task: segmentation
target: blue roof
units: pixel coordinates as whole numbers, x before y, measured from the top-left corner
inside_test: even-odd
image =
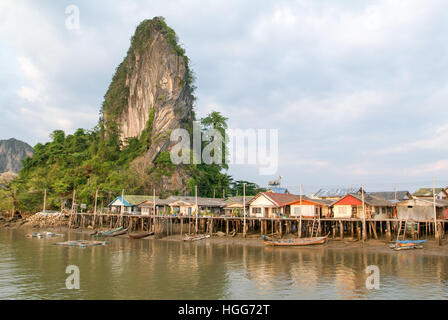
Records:
[[[270,190],[274,193],[281,193],[285,194],[289,192],[288,191],[287,188],[275,187],[269,187],[268,190]]]
[[[120,200],[124,205],[126,207],[132,207],[132,205],[125,199],[123,200],[125,201],[123,201],[121,196],[117,196],[108,206],[111,206],[113,202],[117,201],[115,200]]]

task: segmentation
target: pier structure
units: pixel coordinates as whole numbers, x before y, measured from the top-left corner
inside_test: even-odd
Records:
[[[241,217],[217,216],[180,216],[164,215],[152,216],[144,215],[75,213],[69,215],[69,228],[75,229],[79,228],[86,229],[108,229],[122,227],[129,230],[127,232],[142,231],[154,232],[156,238],[160,238],[173,235],[198,234],[213,234],[219,231],[228,236],[242,235],[255,236],[295,237],[300,238],[318,236],[323,236],[329,234],[331,239],[341,239],[348,238],[360,240],[375,239],[383,239],[387,241],[392,241],[398,239],[410,239],[414,240],[436,236],[434,220],[367,219],[349,218],[270,218],[246,217],[246,221]],[[437,220],[440,239],[444,238],[448,220]]]

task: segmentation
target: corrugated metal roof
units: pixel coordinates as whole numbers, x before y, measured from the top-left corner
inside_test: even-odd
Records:
[[[319,189],[315,194],[314,192],[313,197],[323,197],[321,198],[330,197],[342,197],[348,194],[352,194],[360,192],[361,188],[349,187],[351,188],[343,188],[323,189],[325,188]]]
[[[390,201],[398,201],[407,200],[412,198],[412,196],[410,197],[409,198],[410,194],[408,191],[400,191],[394,192],[396,191],[393,191],[389,192],[368,192],[368,194]]]
[[[232,197],[229,197],[225,200],[226,204],[234,203],[238,203],[243,204],[243,196],[236,196]],[[246,205],[251,199],[255,196],[246,196]]]
[[[413,195],[417,197],[429,197],[433,196],[433,189],[431,188],[420,188],[420,189],[416,191]],[[442,188],[435,188],[435,190],[436,194],[438,194],[445,190]]]
[[[366,193],[364,197],[364,202],[369,205],[373,206],[392,207],[395,205],[391,202],[384,199],[373,196],[370,194]],[[361,201],[362,201],[362,195],[360,194],[350,194],[350,196],[352,196]]]

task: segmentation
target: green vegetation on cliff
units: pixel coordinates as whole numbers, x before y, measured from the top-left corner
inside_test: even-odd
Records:
[[[154,32],[161,32],[176,55],[180,56],[184,62],[186,70],[186,75],[185,80],[182,80],[182,84],[187,86],[192,95],[195,89],[194,82],[194,75],[189,66],[189,58],[185,55],[185,50],[180,44],[177,36],[174,30],[167,25],[163,17],[154,17],[156,18],[145,20],[140,23],[131,39],[131,45],[124,60],[118,67],[107,92],[104,97],[104,101],[102,105],[101,116],[103,121],[106,117],[108,123],[116,120],[118,116],[122,113],[128,102],[129,94],[129,86],[126,84],[127,76],[132,70],[135,64],[136,53],[140,54],[149,47],[151,34]]]
[[[99,125],[90,130],[78,129],[74,134],[66,135],[62,130],[57,130],[52,133],[50,142],[36,145],[34,149],[34,157],[23,160],[23,168],[15,180],[0,188],[0,202],[6,206],[27,212],[36,212],[42,209],[43,191],[47,190],[47,210],[59,210],[70,205],[73,192],[76,189],[76,204],[87,204],[90,210],[93,206],[95,191],[100,189],[98,205],[105,205],[124,188],[127,194],[152,194],[153,187],[157,189],[158,194],[164,193],[183,194],[187,191],[194,195],[194,185],[199,186],[200,196],[214,196],[214,190],[219,190],[216,195],[223,190],[228,195],[235,194],[231,187],[232,178],[222,171],[227,169],[226,164],[198,165],[183,164],[176,167],[170,160],[170,154],[167,150],[160,152],[152,163],[147,163],[145,157],[154,139],[168,139],[168,136],[152,137],[155,114],[155,109],[151,108],[146,126],[140,136],[122,141],[120,127],[116,120],[128,103],[129,91],[127,84],[127,76],[134,65],[135,53],[145,49],[149,44],[150,32],[161,31],[176,54],[184,59],[186,68],[185,85],[191,95],[194,89],[192,73],[184,50],[179,44],[175,32],[167,26],[163,18],[158,17],[151,20],[145,20],[138,27],[131,41],[131,46],[127,56],[117,69],[104,99]],[[201,120],[202,130],[213,128],[219,130],[224,137],[227,127],[227,119],[218,112],[213,112]],[[184,177],[191,177],[182,190],[164,190],[162,183],[181,171]],[[192,117],[184,117],[179,125],[191,130],[195,112]],[[7,210],[1,206],[0,210]]]

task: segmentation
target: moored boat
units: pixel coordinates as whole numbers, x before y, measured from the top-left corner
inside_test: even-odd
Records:
[[[294,239],[269,239],[264,236],[263,237],[264,243],[269,246],[301,246],[314,245],[323,244],[327,241],[328,237],[328,234],[327,236],[319,237],[304,238]]]
[[[113,233],[110,233],[102,236],[106,237],[114,237],[128,233],[128,229],[123,229],[125,230],[120,230]]]
[[[110,243],[106,241],[95,241],[77,240],[71,240],[73,241],[58,242],[53,244],[68,247],[78,247],[83,248],[95,246],[104,246]]]
[[[154,235],[154,232],[148,232],[144,233],[130,234],[129,233],[129,238],[132,239],[141,239],[149,236]]]
[[[395,244],[390,245],[390,248],[396,251],[404,250],[417,249],[423,249],[423,243],[427,241],[425,240],[401,240],[397,241],[396,240]]]
[[[119,232],[123,230],[123,227],[120,227],[115,229],[104,231],[97,231],[93,233],[89,234],[92,236],[98,237],[102,237],[110,235],[112,235]]]
[[[208,238],[210,238],[210,235],[200,235],[196,236],[186,236],[184,239],[183,237],[183,241],[195,241],[202,240]]]

